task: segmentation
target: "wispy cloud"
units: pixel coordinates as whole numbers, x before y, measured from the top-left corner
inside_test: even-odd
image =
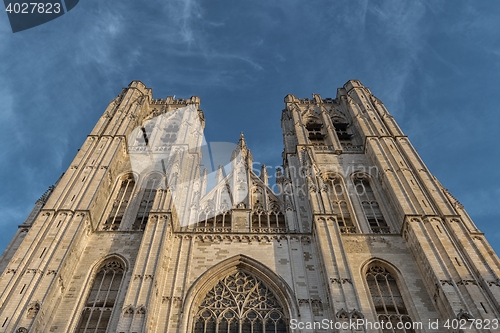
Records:
[[[394,113],[404,111],[405,107],[403,93],[412,77],[419,68],[419,58],[424,47],[426,35],[430,30],[421,23],[427,10],[421,1],[390,1],[388,2],[379,2],[369,7],[368,12],[369,21],[365,37],[368,44],[366,52],[376,52],[370,65],[375,71],[379,71],[385,86],[390,92],[385,102],[394,107]]]
[[[194,0],[176,0],[172,1],[164,2],[163,7],[163,12],[167,15],[168,19],[165,23],[172,27],[173,34],[168,35],[174,39],[170,42],[175,42],[180,41],[189,45],[192,45],[200,42],[199,39],[198,28],[203,19],[203,13],[200,4]]]

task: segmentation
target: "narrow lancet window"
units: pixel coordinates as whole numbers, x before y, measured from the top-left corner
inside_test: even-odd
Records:
[[[112,312],[118,300],[119,289],[124,275],[124,266],[119,260],[109,260],[101,266],[96,275],[91,288],[90,293],[84,306],[83,312],[75,332],[78,333],[106,333],[108,327]]]
[[[373,233],[390,233],[390,229],[385,220],[377,200],[370,184],[369,180],[365,177],[361,175],[356,175],[354,178],[355,191],[359,199],[362,206],[363,211],[368,223],[370,228]]]
[[[161,176],[157,175],[153,175],[148,178],[142,197],[137,215],[134,223],[131,230],[144,231],[148,218],[149,212],[151,211],[156,194],[161,181]]]
[[[394,329],[386,329],[382,332],[398,332],[413,333],[414,331],[411,324],[411,319],[407,312],[403,299],[395,279],[385,267],[373,264],[369,267],[366,274],[366,279],[378,320],[392,323]]]
[[[356,229],[353,224],[350,215],[346,198],[347,198],[341,178],[335,175],[328,175],[327,182],[328,187],[329,197],[331,204],[333,214],[335,214],[338,225],[340,229],[341,233],[356,233]]]
[[[120,185],[118,192],[114,201],[108,218],[105,222],[103,228],[105,230],[117,230],[121,223],[125,213],[125,211],[131,199],[135,184],[134,177],[130,175],[123,178]]]

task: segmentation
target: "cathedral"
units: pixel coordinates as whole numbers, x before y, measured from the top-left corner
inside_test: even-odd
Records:
[[[135,80],[111,102],[61,178],[43,194],[0,258],[0,332],[160,333],[449,332],[500,332],[500,260],[459,202],[432,175],[382,102],[359,81],[351,80],[338,89],[335,98],[285,96],[281,119],[284,146],[282,167],[271,174],[265,166],[255,171],[252,153],[242,133],[236,145],[209,145],[203,135],[205,119],[198,97],[154,99],[150,88]],[[213,173],[204,167],[219,155]]]

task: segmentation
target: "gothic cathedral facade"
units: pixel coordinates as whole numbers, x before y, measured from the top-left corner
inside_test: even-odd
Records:
[[[0,259],[0,332],[86,332],[251,333],[345,332],[496,332],[500,315],[500,260],[457,200],[431,174],[381,101],[357,80],[351,80],[337,90],[337,98],[299,98],[287,94],[281,118],[284,144],[282,169],[278,169],[272,185],[266,168],[252,170],[253,158],[242,134],[226,165],[209,174],[202,167],[205,120],[198,97],[153,99],[151,89],[135,80],[112,101],[62,177],[42,196]]]

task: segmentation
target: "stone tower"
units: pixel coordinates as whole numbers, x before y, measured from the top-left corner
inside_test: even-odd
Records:
[[[281,120],[284,141],[283,168],[277,171],[275,191],[271,189],[266,166],[259,171],[252,170],[253,158],[242,134],[237,144],[220,150],[228,151],[227,158],[211,175],[205,168],[208,145],[203,136],[205,121],[198,97],[153,99],[151,90],[135,80],[109,105],[64,175],[43,195],[0,259],[0,332],[152,332],[187,333],[398,332],[459,332],[464,322],[468,332],[495,332],[500,325],[500,261],[458,201],[432,176],[381,101],[357,80],[351,80],[338,90],[336,98],[299,99],[292,95],[286,96]]]

